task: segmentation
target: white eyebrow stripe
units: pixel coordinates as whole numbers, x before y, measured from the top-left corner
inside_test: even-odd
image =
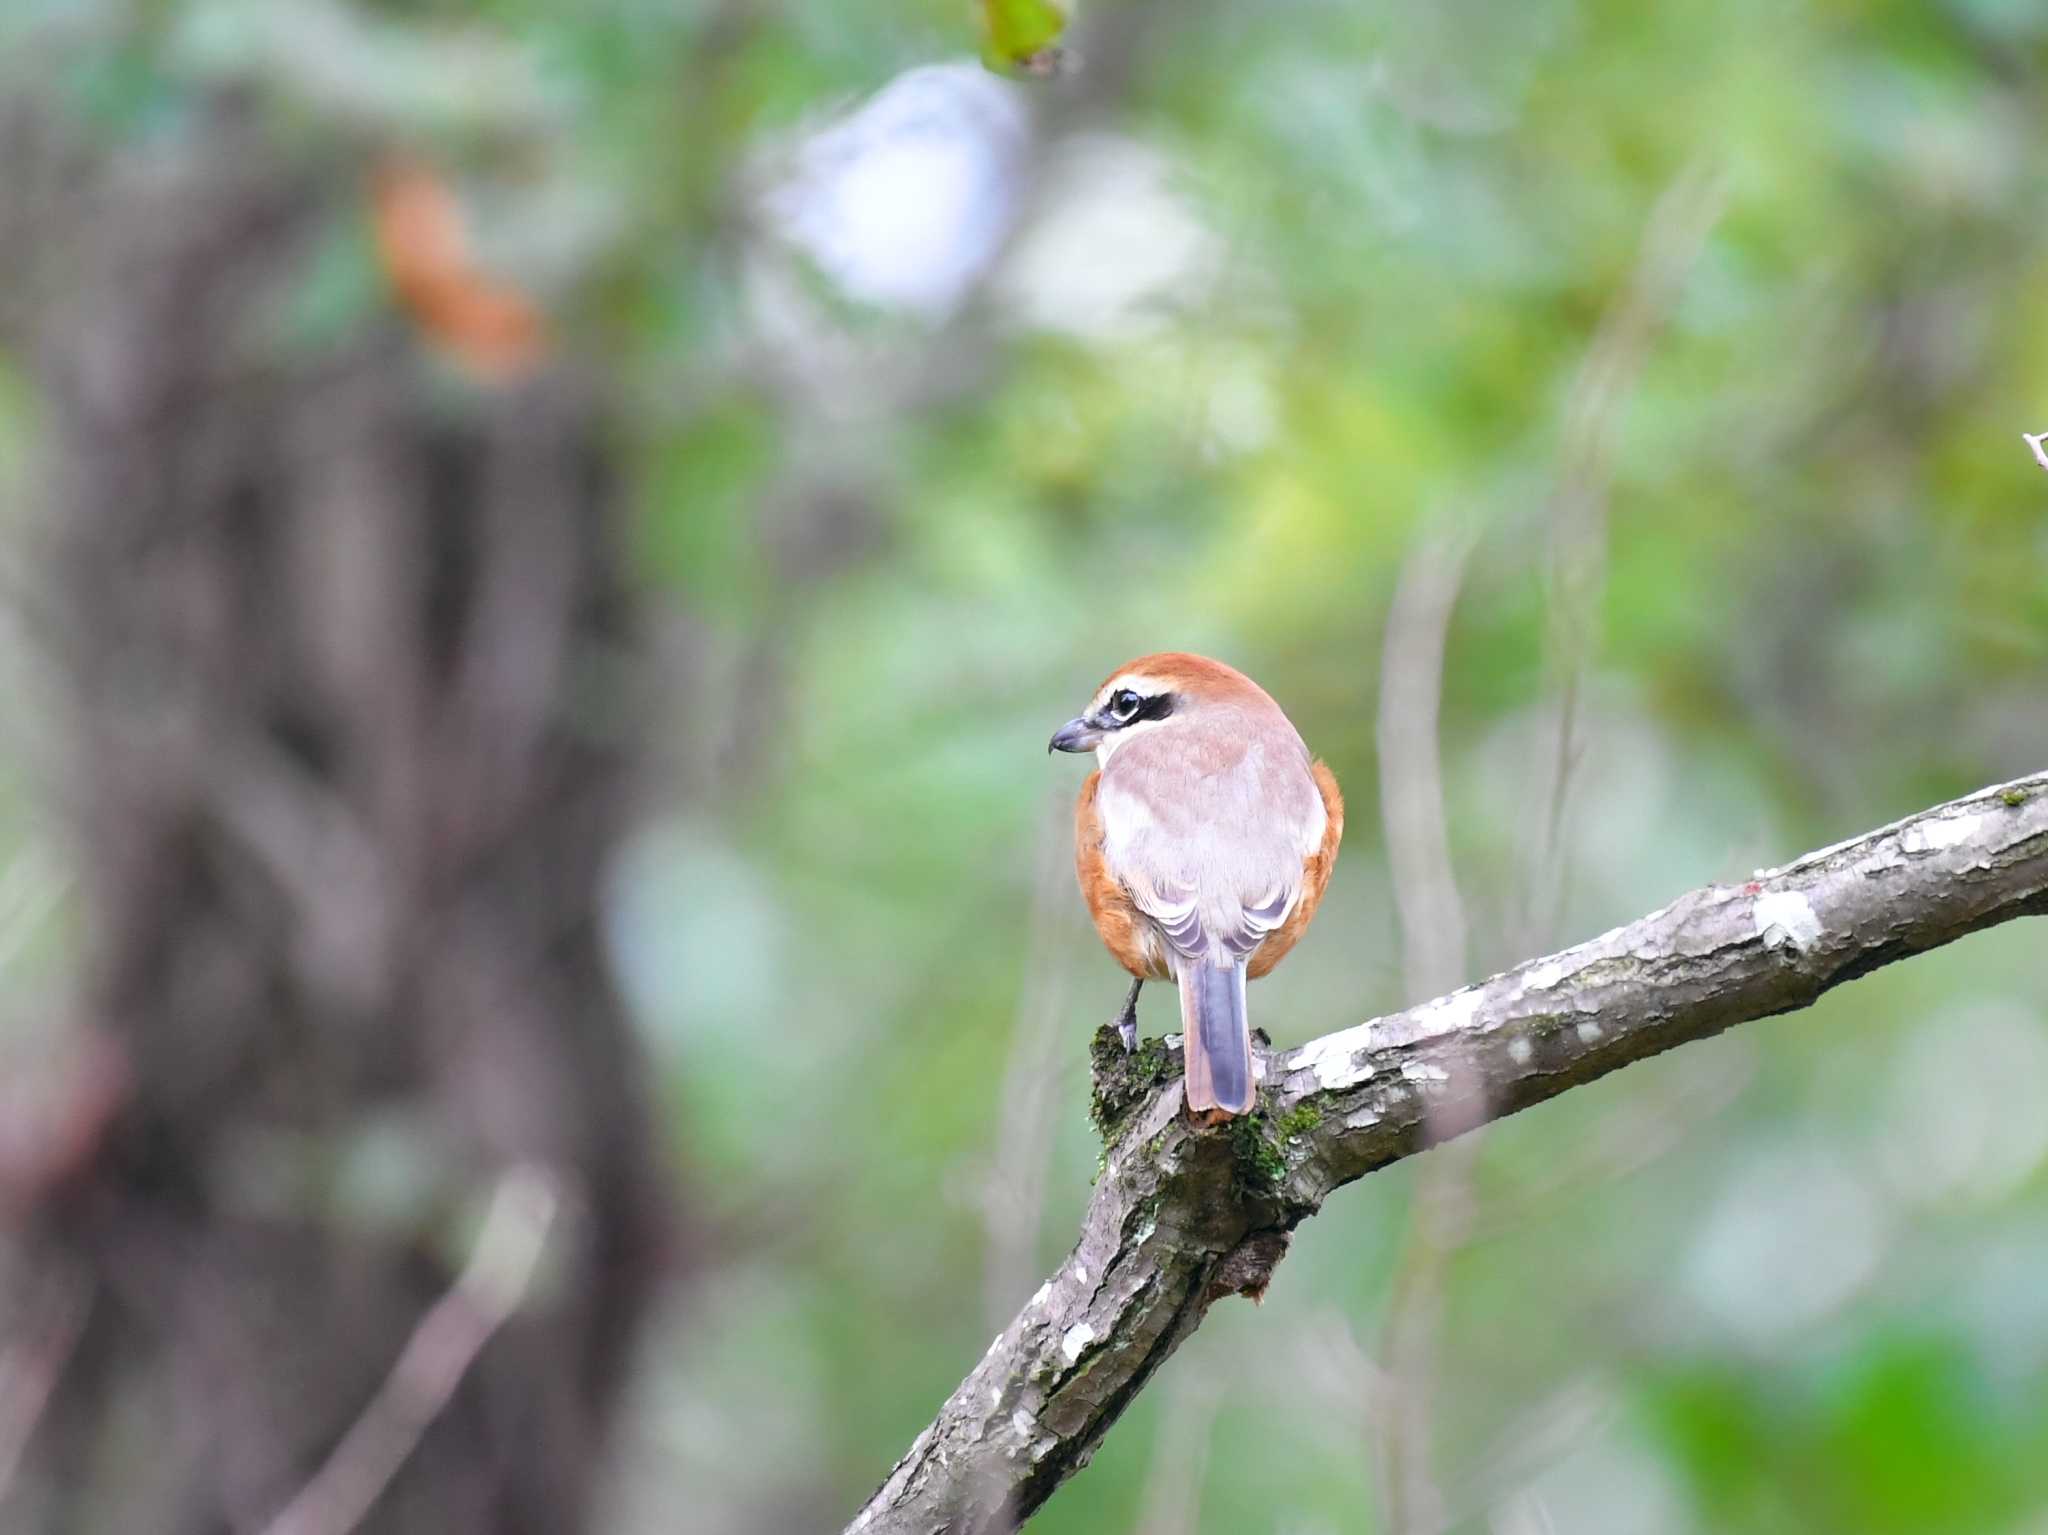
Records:
[[[1099,690],[1094,707],[1100,709],[1118,691],[1128,688],[1148,698],[1171,690],[1156,679],[1139,674],[1125,674],[1112,679]]]

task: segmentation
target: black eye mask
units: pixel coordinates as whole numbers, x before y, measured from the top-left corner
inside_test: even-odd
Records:
[[[1102,727],[1109,729],[1123,728],[1142,721],[1163,719],[1173,714],[1176,698],[1170,691],[1144,698],[1129,689],[1122,689],[1112,696],[1098,717]],[[1132,705],[1131,712],[1125,713],[1122,708]]]

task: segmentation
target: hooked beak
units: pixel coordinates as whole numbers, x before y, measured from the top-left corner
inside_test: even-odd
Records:
[[[1084,716],[1070,720],[1054,733],[1048,745],[1048,752],[1057,751],[1076,753],[1092,751],[1106,733]]]

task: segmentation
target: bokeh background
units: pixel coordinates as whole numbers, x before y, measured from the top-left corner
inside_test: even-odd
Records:
[[[642,1342],[601,1473],[593,1528],[627,1533],[836,1530],[1066,1248],[1095,1170],[1084,1047],[1123,989],[1072,889],[1068,812],[1083,769],[1043,744],[1120,660],[1163,647],[1220,655],[1265,683],[1344,784],[1352,814],[1334,884],[1309,941],[1253,995],[1254,1019],[1285,1045],[1340,1027],[2048,759],[2048,484],[2019,434],[2048,427],[2048,8],[2023,0],[1650,6],[1602,1],[1093,4],[1052,78],[990,69],[965,2],[13,0],[0,10],[0,94],[116,163],[190,151],[227,97],[323,191],[289,316],[305,346],[393,324],[456,394],[558,363],[603,379],[645,625],[647,762],[601,911],[691,1239]],[[1817,1006],[1645,1064],[1350,1188],[1301,1234],[1262,1307],[1221,1306],[1031,1527],[1048,1532],[2048,1532],[2048,965],[2027,922],[1878,973]],[[59,1047],[90,920],[52,783],[64,723],[31,621],[44,410],[37,356],[16,331],[0,356],[0,477],[10,515],[5,784],[0,793],[0,1058],[14,1075]],[[513,312],[507,324],[440,315],[407,279],[390,175],[460,210],[466,278]],[[399,1144],[376,1177],[424,1177]],[[1431,852],[1435,795],[1454,882]],[[1155,987],[1142,1026],[1174,1026]]]

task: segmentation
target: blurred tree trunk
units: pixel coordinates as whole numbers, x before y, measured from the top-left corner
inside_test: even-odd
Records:
[[[47,410],[53,517],[45,573],[74,749],[62,790],[76,827],[89,962],[78,1005],[106,1092],[78,1094],[82,1151],[33,1202],[11,1288],[16,1336],[55,1316],[52,1385],[0,1504],[6,1529],[202,1532],[263,1529],[332,1456],[465,1259],[483,1198],[511,1167],[538,1166],[562,1196],[528,1301],[485,1346],[444,1407],[412,1401],[378,1431],[405,1453],[362,1526],[385,1531],[568,1531],[583,1523],[597,1451],[665,1245],[666,1226],[642,1070],[601,957],[595,901],[641,745],[620,665],[634,625],[600,402],[589,384],[553,371],[487,388],[434,361],[382,310],[323,335],[302,323],[322,243],[358,212],[360,166],[291,164],[251,127],[221,123],[149,163],[44,180],[33,240],[66,261],[25,326]]]

